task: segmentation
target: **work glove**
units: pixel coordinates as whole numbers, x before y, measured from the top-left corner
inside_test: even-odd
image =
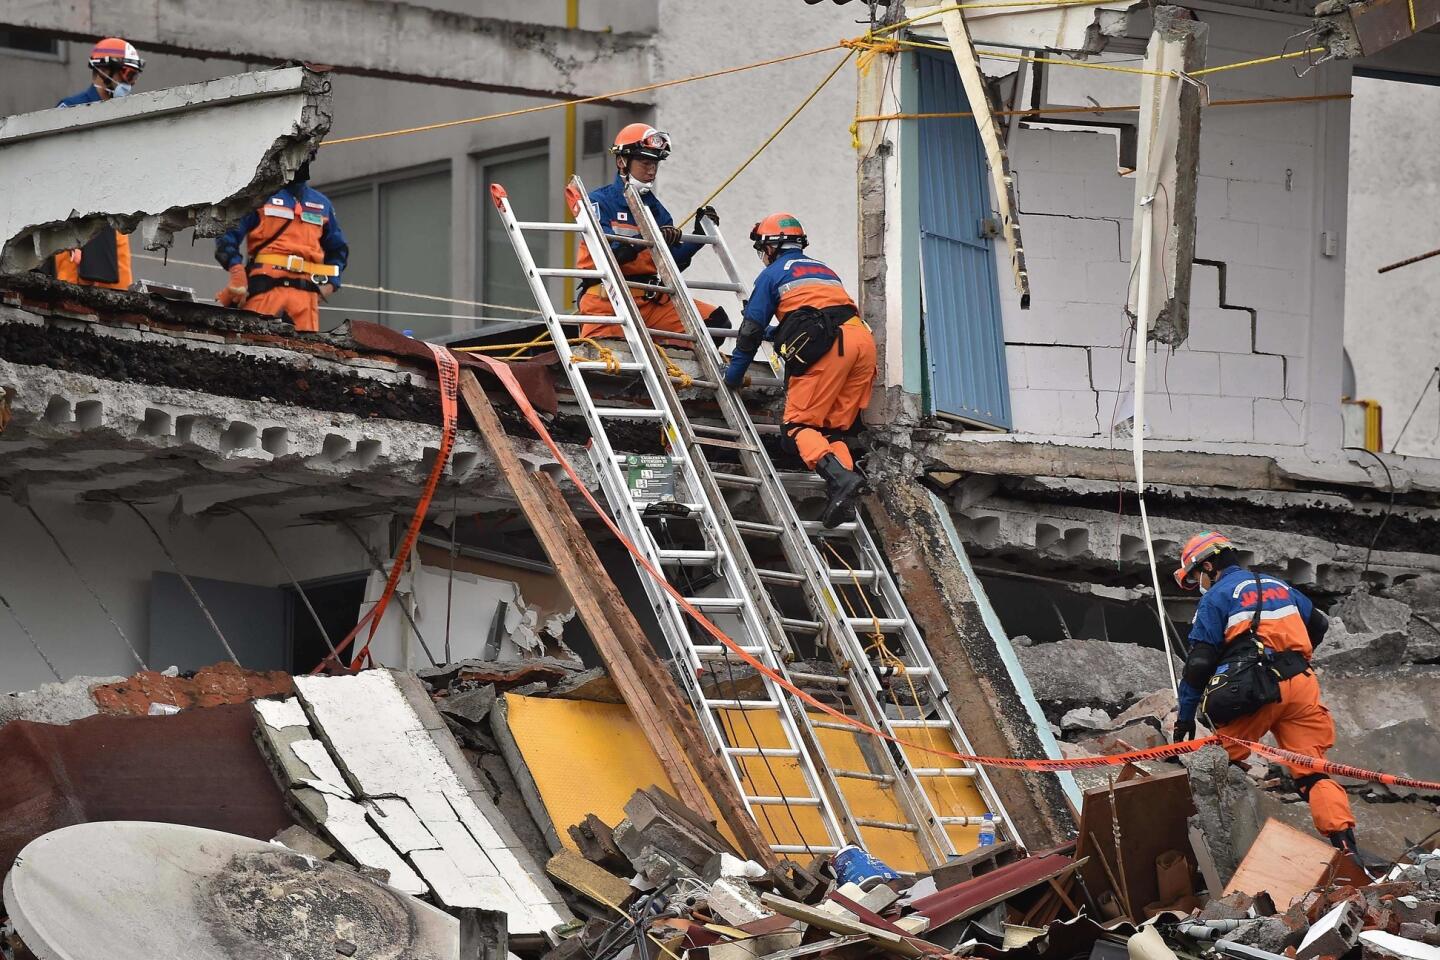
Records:
[[[1172,743],[1178,743],[1194,739],[1196,735],[1196,722],[1193,716],[1188,719],[1177,718],[1173,730]]]
[[[710,219],[717,227],[720,223],[720,219],[717,212],[713,206],[708,205],[697,208],[694,217],[698,230],[701,220],[706,218]]]
[[[318,293],[321,302],[327,302],[335,292],[335,288],[332,284],[326,283],[318,286]]]
[[[748,378],[747,374],[749,366],[753,359],[753,355],[737,351],[732,355],[723,377],[725,383],[729,388],[737,390],[744,386]]]
[[[681,240],[681,233],[680,229],[672,225],[665,225],[660,227],[662,236],[668,246],[673,246],[679,244]]]
[[[248,278],[243,264],[238,263],[228,268],[228,285],[216,294],[216,299],[219,304],[226,307],[239,306],[243,304],[248,295]]]

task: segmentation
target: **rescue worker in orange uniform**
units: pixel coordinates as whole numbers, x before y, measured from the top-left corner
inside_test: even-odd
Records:
[[[703,244],[681,242],[681,230],[674,225],[673,217],[652,191],[660,162],[668,157],[672,148],[669,136],[644,123],[631,123],[619,131],[612,147],[617,174],[613,182],[590,192],[589,199],[606,234],[616,238],[609,243],[624,275],[637,283],[660,284],[651,250],[621,238],[640,239],[641,233],[625,194],[628,185],[639,187],[679,269],[686,269]],[[631,295],[647,328],[684,333],[683,323],[668,294],[631,288]],[[578,313],[588,316],[614,316],[614,312],[599,281],[588,280],[579,285]],[[696,300],[698,311],[707,326],[729,328],[729,321],[723,308]],[[615,324],[592,323],[581,326],[580,336],[590,338],[623,338],[622,328]],[[578,269],[593,269],[594,259],[582,241],[577,256]],[[718,225],[719,219],[712,207],[705,207],[696,214],[710,217]],[[656,338],[661,345],[678,341]]]
[[[875,339],[837,274],[825,264],[803,254],[809,240],[797,218],[787,213],[775,213],[753,227],[750,237],[764,267],[747,302],[724,382],[733,389],[741,387],[762,339],[773,339],[777,352],[785,361],[786,400],[783,413],[782,446],[825,480],[829,498],[821,521],[830,529],[854,517],[854,501],[865,485],[843,436],[854,433],[862,411],[869,405],[876,369]],[[779,323],[770,328],[772,315]]]
[[[340,276],[347,263],[349,249],[330,199],[309,186],[309,159],[298,170],[293,180],[216,241],[215,259],[229,274],[229,284],[215,295],[222,306],[236,306],[261,314],[287,318],[298,331],[319,332],[319,304],[340,287]]]
[[[1174,731],[1175,742],[1195,738],[1195,719],[1208,685],[1258,653],[1250,636],[1252,625],[1263,649],[1264,663],[1279,676],[1280,699],[1215,727],[1218,734],[1254,742],[1270,732],[1280,748],[1321,759],[1335,743],[1335,727],[1329,712],[1320,700],[1320,687],[1309,660],[1328,628],[1328,619],[1301,593],[1283,580],[1254,573],[1241,566],[1232,542],[1214,531],[1197,534],[1184,545],[1175,579],[1182,589],[1202,591],[1189,636],[1190,649],[1179,686],[1179,712]],[[1292,766],[1290,771],[1309,806],[1316,829],[1340,849],[1356,854],[1355,821],[1344,788],[1327,775]],[[1232,761],[1243,760],[1250,752],[1242,746],[1225,740],[1224,746]]]
[[[61,252],[53,259],[53,272],[58,279],[72,283],[116,289],[129,289],[133,280],[130,244],[127,236],[106,225],[82,247]],[[128,96],[144,67],[144,61],[134,46],[120,38],[104,38],[93,46],[88,62],[91,69],[91,85],[82,91],[58,102],[58,108],[71,108]]]

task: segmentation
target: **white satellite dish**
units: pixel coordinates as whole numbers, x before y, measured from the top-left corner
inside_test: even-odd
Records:
[[[22,850],[4,882],[3,895],[11,920],[27,947],[41,960],[347,960],[458,960],[460,923],[451,915],[337,864],[319,861],[280,846],[217,831],[170,824],[120,821],[87,823],[58,829],[33,841]]]

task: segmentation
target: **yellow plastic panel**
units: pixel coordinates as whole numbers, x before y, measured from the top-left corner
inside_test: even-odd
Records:
[[[933,777],[921,779],[932,803],[942,816],[981,816],[988,810],[973,777]],[[926,728],[906,728],[901,738],[915,744],[947,752],[961,752],[945,730]],[[901,747],[913,767],[963,768],[965,764],[960,761],[912,747]],[[962,854],[978,847],[979,827],[947,826],[947,830],[958,851]]]

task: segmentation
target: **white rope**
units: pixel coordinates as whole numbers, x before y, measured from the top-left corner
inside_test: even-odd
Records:
[[[461,299],[386,288],[347,283],[345,288],[396,296],[401,296],[446,303],[512,311],[528,315],[539,315],[540,310],[474,300]],[[156,262],[165,265],[195,267],[209,270],[218,268],[215,263],[207,263],[143,254],[132,254],[133,258]]]

